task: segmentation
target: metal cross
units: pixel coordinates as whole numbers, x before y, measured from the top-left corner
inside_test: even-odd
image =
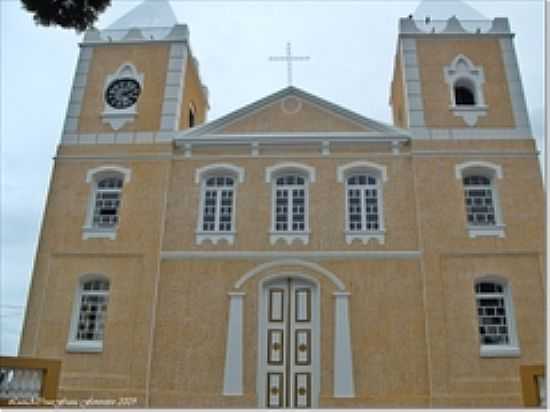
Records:
[[[286,52],[286,56],[273,56],[269,57],[269,61],[287,61],[287,67],[288,85],[291,86],[292,84],[292,61],[306,61],[311,58],[308,56],[292,56],[291,49],[291,43],[287,41]]]

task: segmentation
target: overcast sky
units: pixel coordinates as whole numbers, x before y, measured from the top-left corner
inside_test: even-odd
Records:
[[[420,1],[384,1],[321,2],[213,2],[171,1],[179,22],[189,24],[193,52],[199,61],[202,79],[210,91],[210,121],[286,86],[286,66],[282,63],[268,62],[268,56],[284,54],[286,42],[291,40],[294,54],[311,56],[310,62],[296,63],[294,70],[294,85],[373,119],[390,122],[389,91],[397,37],[398,18],[414,12]],[[33,263],[55,150],[60,137],[78,52],[77,44],[81,37],[72,31],[34,26],[31,15],[22,10],[18,0],[0,1],[0,82],[1,192],[0,355],[16,355]],[[543,0],[501,1],[473,1],[467,2],[485,17],[509,17],[516,36],[515,43],[534,133],[541,140],[543,125]],[[99,18],[98,27],[104,28],[135,6],[137,2],[113,0],[113,5]],[[475,13],[445,2],[448,7],[422,6],[435,19],[457,14],[461,18],[476,18]]]

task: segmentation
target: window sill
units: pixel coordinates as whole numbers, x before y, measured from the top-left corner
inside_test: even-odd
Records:
[[[501,224],[489,226],[468,226],[468,233],[470,238],[473,238],[485,236],[504,238],[505,236],[505,225]]]
[[[501,357],[503,358],[508,357],[520,357],[520,348],[516,346],[504,345],[484,345],[480,347],[480,357],[494,358]]]
[[[215,245],[219,242],[224,241],[231,245],[233,245],[235,237],[236,232],[212,232],[196,231],[196,244],[200,246],[203,242],[208,241]]]
[[[305,245],[309,244],[309,232],[270,232],[270,244],[272,245],[276,244],[280,239],[288,245],[290,245],[296,241],[298,241]]]
[[[103,341],[72,341],[67,344],[66,349],[67,352],[76,353],[97,353],[103,351]]]
[[[485,105],[450,105],[449,109],[455,116],[462,117],[465,122],[468,126],[473,126],[477,123],[478,117],[487,115],[488,107]]]
[[[116,227],[112,228],[102,228],[86,226],[82,228],[82,239],[84,240],[89,239],[104,238],[112,240],[115,240],[117,235],[116,231]]]
[[[376,231],[345,231],[345,240],[348,245],[352,244],[354,240],[360,240],[365,246],[371,239],[376,241],[380,244],[384,244],[385,238],[385,230],[380,230]]]

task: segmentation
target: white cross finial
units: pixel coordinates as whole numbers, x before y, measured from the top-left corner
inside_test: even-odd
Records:
[[[287,67],[288,85],[291,86],[292,84],[292,61],[306,61],[311,58],[308,56],[293,56],[291,50],[291,43],[287,42],[286,52],[286,56],[273,56],[269,57],[269,61],[287,61]]]

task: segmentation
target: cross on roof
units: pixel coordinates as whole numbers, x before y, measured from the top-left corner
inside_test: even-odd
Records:
[[[270,56],[269,61],[287,61],[287,69],[288,85],[291,86],[292,84],[292,61],[306,61],[311,58],[308,56],[293,56],[291,50],[291,43],[287,41],[286,52],[286,56]]]

